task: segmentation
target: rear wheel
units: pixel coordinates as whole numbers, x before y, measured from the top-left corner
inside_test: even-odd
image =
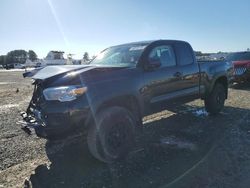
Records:
[[[226,99],[226,88],[222,84],[218,83],[214,86],[213,90],[210,94],[205,100],[205,107],[207,111],[208,112],[212,115],[216,115],[217,114],[224,108],[224,104]]]
[[[88,133],[87,142],[88,140],[88,146],[91,153],[94,157],[104,162],[113,162],[121,159],[127,156],[127,154],[131,151],[134,144],[135,138],[135,133],[136,121],[134,117],[127,109],[120,107],[110,107],[103,110],[97,114],[95,124],[92,125]]]

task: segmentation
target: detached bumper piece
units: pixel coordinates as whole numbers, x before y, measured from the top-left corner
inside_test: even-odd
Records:
[[[21,114],[20,114],[23,119],[23,120],[17,122],[18,125],[21,125],[21,129],[26,133],[29,135],[31,135],[34,131],[37,136],[45,138],[47,136],[44,130],[44,129],[46,125],[39,117],[35,117],[26,113],[27,112],[21,112]],[[37,112],[36,116],[39,116],[39,112]]]

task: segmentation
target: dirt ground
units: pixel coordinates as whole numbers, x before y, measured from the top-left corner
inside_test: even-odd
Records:
[[[0,77],[0,188],[11,187],[128,187],[202,187],[206,188],[227,187],[248,188],[250,184],[250,84],[235,85],[229,91],[229,98],[222,113],[215,117],[209,116],[204,110],[202,101],[198,100],[144,118],[144,133],[138,141],[136,150],[129,155],[127,159],[122,162],[108,165],[99,162],[91,157],[87,149],[86,142],[81,138],[68,138],[63,141],[51,142],[38,138],[34,135],[29,136],[24,133],[16,123],[20,119],[19,112],[24,111],[31,97],[33,88],[31,84],[31,80],[22,78],[21,72],[5,72],[1,71]]]

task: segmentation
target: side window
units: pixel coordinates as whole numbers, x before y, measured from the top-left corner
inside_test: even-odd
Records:
[[[159,46],[154,48],[150,53],[149,55],[149,59],[153,61],[158,61],[160,62],[162,67],[167,67],[176,66],[176,61],[174,51],[172,47],[168,45],[162,45],[164,46]]]
[[[193,52],[192,49],[189,44],[185,43],[176,43],[175,45],[177,57],[178,57],[178,62],[181,66],[193,64],[194,62]]]

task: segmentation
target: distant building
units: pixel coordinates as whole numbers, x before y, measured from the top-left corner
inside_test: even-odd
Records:
[[[73,59],[72,56],[74,54],[69,54],[67,57],[67,59],[64,58],[64,52],[60,51],[50,51],[44,59],[39,59],[35,61],[31,61],[30,59],[27,59],[24,65],[26,67],[42,67],[50,65],[56,65],[79,64],[79,62]]]
[[[64,65],[68,64],[66,59],[63,57],[64,53],[65,52],[59,51],[50,51],[47,55],[45,59],[44,57],[44,60],[47,66],[48,65]]]
[[[65,53],[61,51],[50,51],[47,55],[45,59],[48,60],[63,59],[64,59],[63,54]]]

